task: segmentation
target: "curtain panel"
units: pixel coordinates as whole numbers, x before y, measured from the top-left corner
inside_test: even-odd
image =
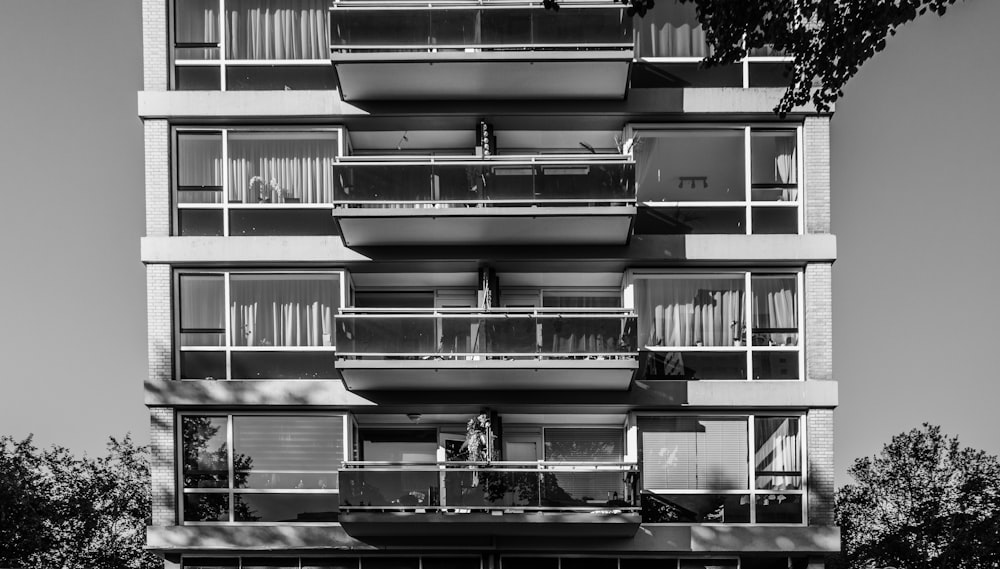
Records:
[[[232,346],[331,346],[332,320],[333,314],[339,306],[337,299],[340,294],[334,279],[274,279],[253,277],[233,276],[231,280],[231,314]]]
[[[274,0],[226,0],[227,41],[227,57],[236,60],[259,60],[264,59],[285,60],[329,59],[328,3],[318,0],[285,0],[280,3]]]
[[[264,139],[257,133],[250,135],[234,134],[230,134],[229,151],[229,201],[239,203],[306,203],[310,204],[333,203],[333,163],[336,152],[336,141],[317,139]]]
[[[757,418],[755,424],[755,461],[757,477],[756,485],[757,489],[774,490],[785,490],[798,489],[802,486],[800,473],[802,469],[798,419],[786,417],[769,417],[767,418]]]
[[[743,304],[744,282],[742,278],[732,279],[708,279],[666,278],[636,280],[636,304],[639,322],[639,346],[732,346],[742,339],[744,324]]]

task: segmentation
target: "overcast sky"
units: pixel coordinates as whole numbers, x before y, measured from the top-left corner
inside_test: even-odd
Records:
[[[932,15],[904,29],[850,84],[832,122],[833,226],[840,256],[834,268],[835,374],[840,386],[840,406],[836,415],[837,484],[847,483],[846,468],[857,456],[875,454],[891,436],[929,420],[969,445],[1000,454],[1000,348],[1000,292],[1000,222],[1000,113],[996,108],[1000,86],[1000,1],[968,0],[940,19]],[[0,343],[0,362],[4,366],[0,394],[0,433],[21,437],[34,432],[38,443],[64,445],[76,452],[101,453],[107,437],[131,431],[140,443],[148,440],[142,385],[146,364],[144,271],[139,260],[139,238],[143,233],[143,162],[141,125],[136,115],[136,92],[141,86],[141,36],[139,0],[0,0]]]

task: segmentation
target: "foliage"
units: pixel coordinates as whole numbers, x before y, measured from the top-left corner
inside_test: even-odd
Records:
[[[694,4],[700,21],[715,52],[703,62],[707,66],[735,63],[744,58],[749,51],[770,46],[794,58],[788,69],[789,86],[775,110],[782,116],[795,107],[812,103],[820,111],[826,111],[843,93],[843,88],[865,62],[884,49],[888,35],[894,35],[899,27],[930,11],[942,16],[957,0],[660,0]],[[616,0],[628,5],[628,14],[644,15],[654,7],[654,0]],[[543,0],[546,7],[558,9],[558,0]]]
[[[134,444],[128,435],[122,440],[110,439],[106,457],[76,459],[64,448],[58,447],[42,450],[35,447],[30,437],[22,441],[0,436],[0,567],[49,567],[110,569],[114,568],[145,569],[161,566],[156,557],[144,551],[145,529],[151,504],[147,450]]]
[[[468,452],[468,461],[485,462],[493,461],[495,452],[494,445],[496,437],[494,432],[489,413],[483,412],[469,420],[467,424],[466,440],[462,448]]]
[[[877,456],[857,459],[849,471],[856,482],[840,489],[837,494],[837,520],[842,529],[844,555],[849,566],[856,568],[895,566],[910,569],[968,569],[1000,566],[1000,465],[996,457],[974,449],[960,446],[957,438],[943,435],[939,427],[924,423],[922,428],[895,436]]]

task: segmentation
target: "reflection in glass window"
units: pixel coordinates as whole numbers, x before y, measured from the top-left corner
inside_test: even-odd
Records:
[[[742,275],[727,277],[638,279],[635,284],[635,302],[638,318],[640,346],[730,346],[739,345],[744,321],[743,312],[744,280]]]
[[[231,341],[233,346],[332,346],[332,315],[340,308],[339,276],[333,275],[232,275],[231,280],[231,315],[233,324]]]
[[[743,201],[745,195],[744,130],[720,130],[706,131],[681,130],[641,134],[637,139],[634,150],[637,162],[638,201],[666,202],[685,201],[701,202],[726,201]]]

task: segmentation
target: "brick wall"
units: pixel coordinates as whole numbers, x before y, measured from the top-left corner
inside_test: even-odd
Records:
[[[805,269],[804,280],[805,295],[806,379],[817,380],[834,380],[833,371],[832,344],[832,263],[809,263]]]
[[[171,273],[169,265],[161,264],[146,265],[147,287],[147,328],[148,350],[148,377],[150,381],[165,381],[173,378],[171,333],[172,323],[171,298]]]
[[[142,0],[143,50],[143,65],[144,91],[166,91],[168,84],[168,77],[167,66],[168,62],[167,43],[167,2],[163,0]]]
[[[167,120],[144,120],[145,165],[146,234],[146,236],[169,236],[171,219],[170,204],[170,183],[169,126]]]
[[[830,233],[830,129],[828,116],[806,117],[803,130],[804,146],[805,217],[806,233]]]
[[[157,526],[176,525],[176,481],[174,465],[175,445],[174,410],[169,408],[150,408],[150,442],[152,505],[152,525]]]
[[[807,415],[808,483],[808,524],[813,525],[834,525],[834,480],[833,409],[811,409]]]

